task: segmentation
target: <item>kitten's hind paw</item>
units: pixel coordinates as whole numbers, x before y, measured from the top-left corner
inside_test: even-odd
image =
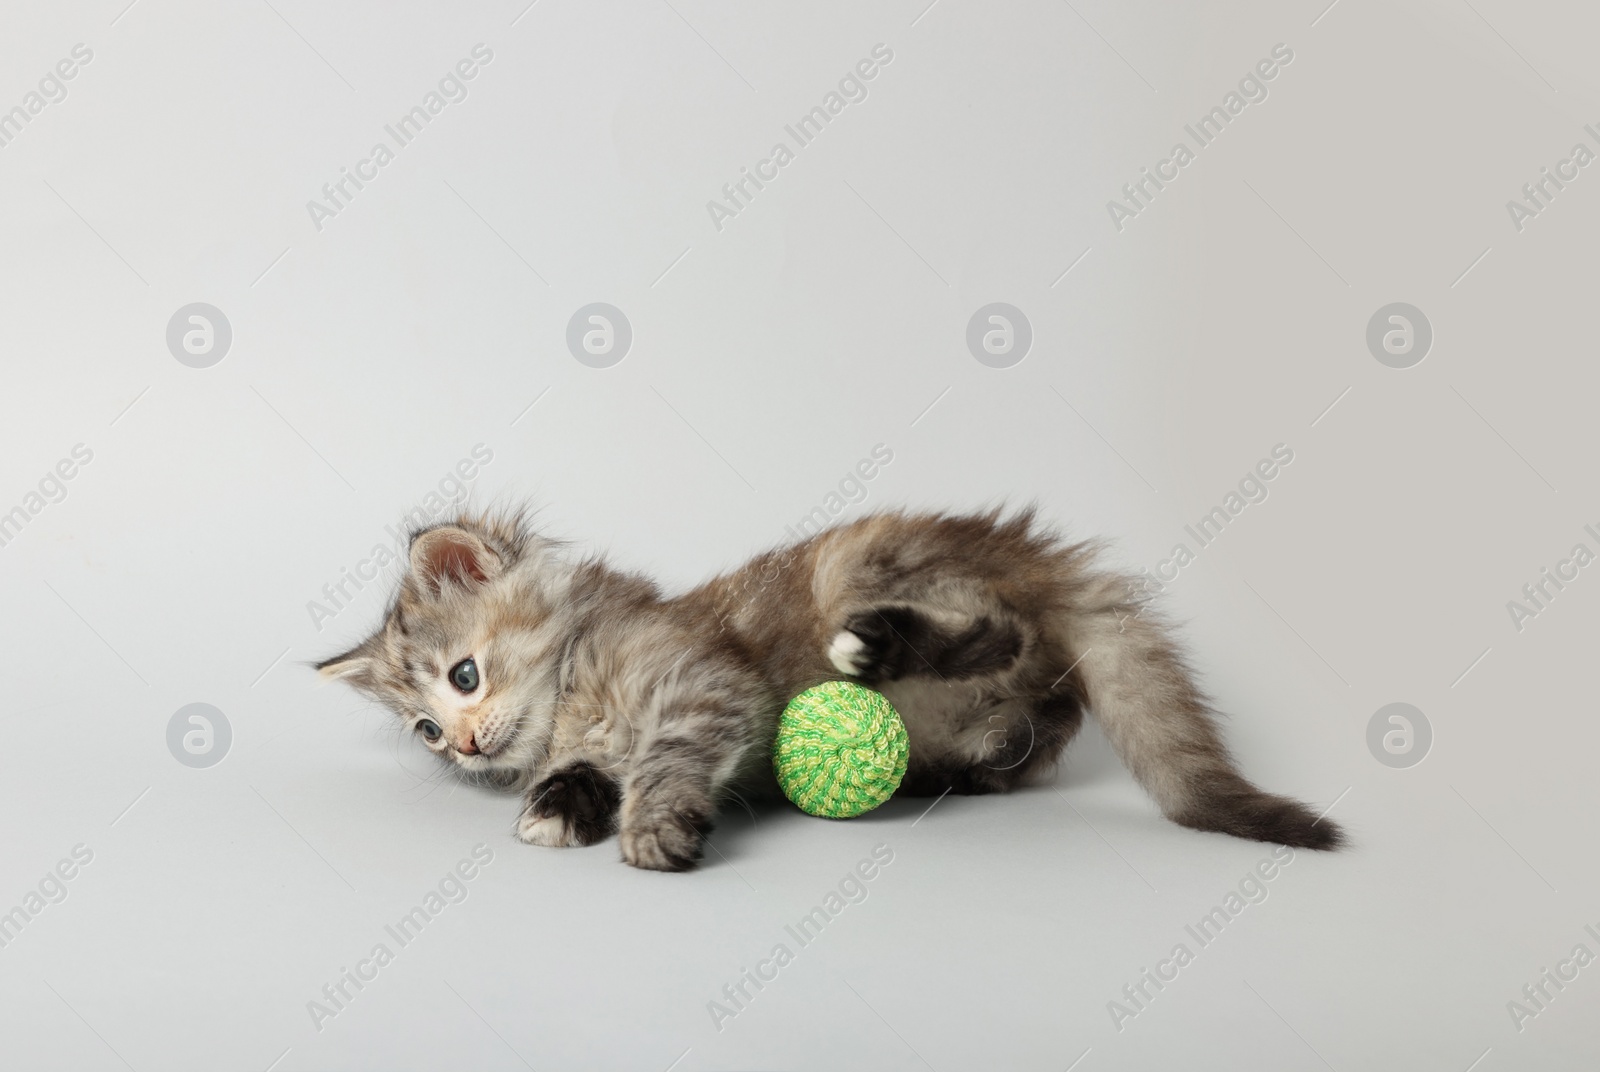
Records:
[[[1024,635],[1014,622],[988,614],[959,619],[947,614],[938,619],[912,606],[884,605],[853,613],[831,641],[827,653],[830,663],[838,670],[871,685],[911,676],[929,676],[948,680],[969,678],[1004,672],[1014,667],[1024,646]]]
[[[841,673],[849,676],[864,677],[875,661],[874,655],[866,641],[855,632],[846,629],[840,631],[831,642],[827,653],[830,663]]]
[[[913,670],[924,670],[930,666],[926,657],[910,646],[928,632],[925,620],[907,608],[880,607],[857,612],[849,616],[841,630],[831,640],[827,653],[830,663],[839,671],[871,685],[903,676],[910,663]]]
[[[605,839],[614,831],[620,796],[614,780],[588,763],[579,763],[562,769],[541,780],[529,792],[527,805],[516,826],[516,835],[523,843],[555,847],[590,845]]]

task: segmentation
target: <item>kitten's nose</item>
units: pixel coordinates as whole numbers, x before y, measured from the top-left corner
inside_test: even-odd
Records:
[[[473,755],[478,754],[479,750],[476,745],[474,733],[469,733],[465,740],[457,743],[456,747],[458,752],[465,755]]]

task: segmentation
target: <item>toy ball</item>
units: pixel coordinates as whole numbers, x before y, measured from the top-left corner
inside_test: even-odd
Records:
[[[810,815],[831,818],[855,818],[887,801],[904,778],[909,750],[908,736],[900,716],[882,694],[851,682],[833,680],[806,690],[789,702],[779,721],[774,752],[774,768],[781,787],[788,798]]]

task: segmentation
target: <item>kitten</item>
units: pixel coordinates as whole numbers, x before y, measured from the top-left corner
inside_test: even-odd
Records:
[[[769,553],[678,597],[665,597],[653,583],[535,534],[522,515],[472,515],[413,535],[407,571],[377,633],[317,667],[323,676],[343,680],[392,709],[439,758],[525,798],[516,836],[532,845],[587,845],[617,833],[624,862],[672,872],[694,866],[719,803],[734,793],[777,794],[770,756],[777,718],[789,698],[822,681],[849,678],[882,691],[903,716],[911,752],[901,795],[1004,792],[1049,772],[1091,708],[1120,756],[1170,819],[1186,826],[1299,847],[1334,848],[1343,835],[1300,803],[1260,791],[1234,769],[1211,711],[1171,637],[1127,577],[1093,567],[1094,545],[1068,543],[1036,524],[1032,510],[1005,519],[998,510],[977,516],[881,512]]]

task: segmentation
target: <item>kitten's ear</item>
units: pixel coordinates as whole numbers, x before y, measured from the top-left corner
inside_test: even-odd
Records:
[[[378,639],[376,635],[346,652],[332,657],[316,664],[319,677],[326,681],[341,680],[359,689],[371,689],[376,681],[375,672],[378,654]]]
[[[469,589],[493,579],[501,573],[503,566],[500,556],[475,535],[457,526],[443,526],[419,534],[410,546],[410,567],[420,586],[429,595],[438,594],[446,582]]]

